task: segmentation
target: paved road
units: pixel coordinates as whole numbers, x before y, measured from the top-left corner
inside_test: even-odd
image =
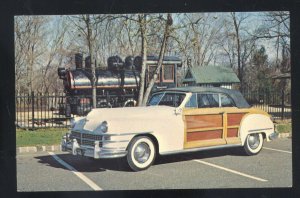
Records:
[[[265,148],[257,156],[245,156],[238,148],[233,148],[218,150],[204,151],[186,154],[180,154],[165,156],[158,158],[153,166],[149,170],[138,172],[130,172],[126,167],[122,166],[122,159],[99,160],[93,161],[88,159],[70,155],[62,152],[50,153],[46,152],[31,154],[22,154],[17,156],[17,191],[67,191],[96,190],[126,190],[149,189],[199,189],[222,188],[254,188],[277,187],[292,187],[292,164],[291,139],[287,138],[282,138],[265,144]]]

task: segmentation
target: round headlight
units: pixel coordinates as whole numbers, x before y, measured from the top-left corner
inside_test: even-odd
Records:
[[[107,122],[106,121],[102,122],[102,124],[100,126],[101,133],[102,132],[104,133],[107,132],[108,129]]]

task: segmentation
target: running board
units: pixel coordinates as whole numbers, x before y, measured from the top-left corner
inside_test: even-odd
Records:
[[[162,155],[167,155],[176,154],[190,152],[194,152],[206,150],[220,149],[224,148],[237,147],[242,146],[241,142],[240,144],[234,144],[226,145],[212,146],[208,147],[196,148],[187,149],[174,151],[169,151],[161,153],[159,154]]]

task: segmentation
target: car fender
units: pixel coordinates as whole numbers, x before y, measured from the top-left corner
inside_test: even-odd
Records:
[[[241,140],[243,146],[245,141],[245,140],[248,134],[255,133],[261,133],[265,134],[267,141],[271,141],[269,139],[269,135],[274,132],[274,125],[270,118],[267,114],[251,113],[247,113],[243,118],[241,122],[239,133]]]
[[[130,143],[135,137],[139,136],[152,134],[152,131],[144,132],[146,131],[143,131],[139,132],[135,132],[121,133],[117,134],[109,135],[109,141],[104,141],[103,144],[103,148],[118,149],[127,149]]]

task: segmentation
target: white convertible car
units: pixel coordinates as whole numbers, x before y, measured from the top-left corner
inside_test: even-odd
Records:
[[[274,132],[274,125],[269,114],[261,110],[251,108],[239,91],[220,88],[188,87],[169,89],[152,94],[147,107],[142,107],[106,108],[94,109],[85,117],[76,118],[72,125],[71,132],[66,134],[62,140],[62,150],[71,152],[74,155],[79,155],[96,159],[101,158],[114,158],[126,156],[127,161],[132,170],[137,171],[143,170],[149,168],[155,159],[156,155],[163,155],[184,152],[196,151],[206,149],[222,148],[230,146],[240,146],[244,147],[245,153],[249,155],[255,155],[262,149],[264,140],[269,141],[277,137],[277,133]]]

